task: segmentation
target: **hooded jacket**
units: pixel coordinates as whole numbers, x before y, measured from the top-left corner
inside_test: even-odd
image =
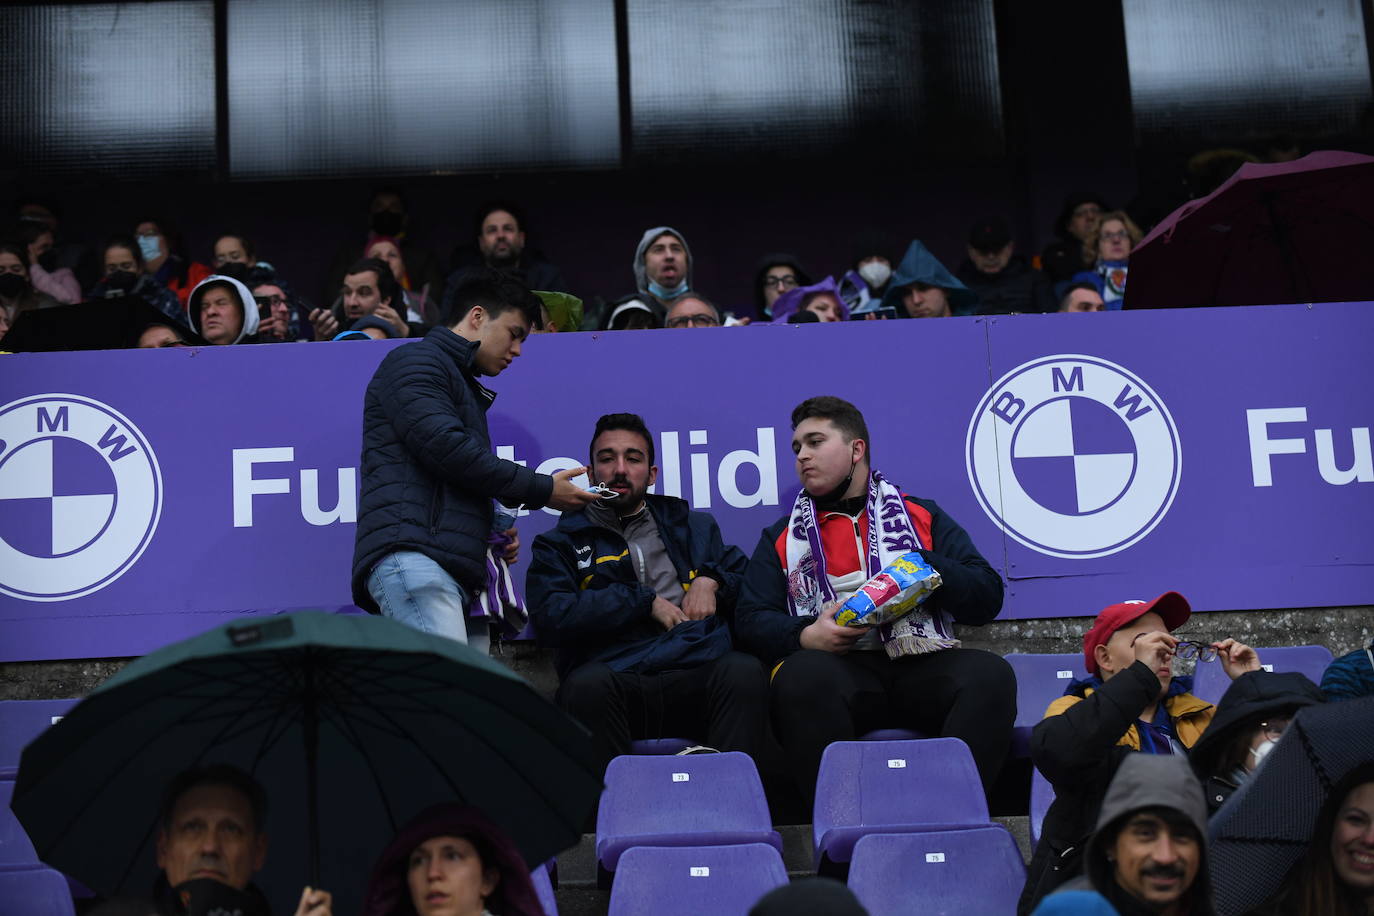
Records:
[[[259,325],[259,317],[256,302],[251,292],[243,282],[225,275],[212,274],[197,284],[190,294],[187,307],[192,329],[198,333],[203,334],[201,323],[202,302],[208,284],[229,284],[237,294],[242,312],[242,320],[240,330],[233,344],[256,342],[256,336]]]
[[[1239,786],[1231,772],[1218,772],[1230,746],[1243,733],[1255,727],[1267,717],[1280,714],[1289,715],[1304,707],[1324,702],[1321,690],[1301,673],[1276,673],[1259,670],[1245,673],[1235,679],[1221,698],[1209,726],[1190,751],[1189,758],[1195,772],[1203,784],[1209,815],[1214,814]]]
[[[1119,766],[1141,749],[1141,741],[1136,722],[1142,711],[1159,696],[1159,680],[1147,665],[1137,661],[1100,685],[1092,678],[1072,683],[1064,696],[1051,703],[1044,719],[1033,728],[1030,744],[1032,762],[1055,788],[1056,797],[1045,817],[1040,837],[1028,869],[1027,883],[1017,910],[1027,914],[1040,898],[1081,871],[1083,843],[1098,818],[1105,793]],[[1175,676],[1163,704],[1179,742],[1190,749],[1209,725],[1215,710],[1212,705],[1188,693],[1192,679]]]
[[[481,866],[493,869],[499,874],[499,881],[485,902],[485,909],[502,916],[542,916],[543,912],[530,878],[529,869],[513,843],[502,830],[477,809],[454,803],[442,803],[427,809],[402,828],[381,855],[372,870],[363,909],[364,916],[415,916],[416,908],[410,894],[407,876],[410,856],[421,844],[436,837],[451,836],[467,839],[480,849],[486,847]]]
[[[1374,639],[1368,647],[1355,650],[1338,658],[1329,665],[1322,677],[1321,689],[1327,700],[1332,702],[1353,699],[1363,696],[1374,695]]]
[[[633,263],[633,269],[637,291],[648,297],[648,303],[666,313],[660,300],[650,292],[645,263],[645,255],[652,242],[663,234],[670,234],[676,237],[681,243],[685,252],[686,262],[683,275],[684,283],[680,292],[669,301],[679,298],[692,289],[692,276],[694,261],[690,248],[684,236],[674,228],[665,225],[646,230],[637,246]],[[664,314],[657,315],[661,321]]]
[[[917,282],[945,290],[951,311],[955,315],[971,315],[978,305],[977,296],[943,266],[919,240],[913,240],[889,282],[882,298],[881,307],[894,308],[898,316],[909,317],[903,302],[905,288]]]
[[[546,505],[554,487],[552,477],[492,455],[486,413],[496,395],[476,382],[473,360],[478,345],[443,327],[432,329],[424,339],[396,347],[382,360],[365,392],[362,431],[361,489],[352,572],[353,599],[358,606],[373,613],[381,612],[365,586],[372,567],[393,551],[418,551],[431,558],[459,583],[473,592],[485,582],[485,557],[494,514],[493,497],[508,506],[523,504],[532,509]]]
[[[816,293],[829,293],[834,296],[838,303],[837,312],[841,321],[849,321],[850,314],[849,309],[840,294],[838,285],[832,276],[828,276],[814,285],[796,287],[781,296],[774,302],[772,313],[773,324],[786,324],[788,317],[800,311],[802,301],[809,295]]]
[[[1166,808],[1181,813],[1196,830],[1200,854],[1198,869],[1185,896],[1188,901],[1187,916],[1210,916],[1214,913],[1207,848],[1207,825],[1206,808],[1200,785],[1184,760],[1176,756],[1162,756],[1137,754],[1123,762],[1112,781],[1103,802],[1094,833],[1086,847],[1084,877],[1068,884],[1064,890],[1080,890],[1089,887],[1101,894],[1124,916],[1147,915],[1155,912],[1122,888],[1116,881],[1113,864],[1107,858],[1108,848],[1129,816],[1145,808]]]
[[[665,632],[650,613],[657,592],[649,583],[668,571],[648,569],[651,560],[638,551],[634,532],[623,533],[595,518],[596,508],[563,513],[556,528],[535,538],[526,588],[534,624],[541,644],[558,648],[557,668],[561,679],[588,661],[604,661],[616,670],[637,670],[643,673],[703,663],[729,650],[731,643],[725,624],[731,619],[747,561],[739,548],[725,544],[715,520],[707,513],[691,510],[686,500],[651,494],[645,497],[646,510],[655,525],[676,580],[685,591],[702,574],[719,581],[716,617],[682,623]]]

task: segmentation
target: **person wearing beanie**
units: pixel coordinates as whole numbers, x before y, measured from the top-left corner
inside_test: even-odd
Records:
[[[1120,765],[1133,754],[1182,755],[1199,741],[1215,714],[1214,706],[1191,694],[1192,678],[1173,676],[1172,659],[1197,657],[1200,663],[1221,663],[1231,679],[1261,668],[1255,650],[1231,638],[1205,645],[1172,635],[1192,614],[1187,600],[1176,592],[1167,592],[1150,601],[1133,600],[1104,607],[1084,637],[1084,659],[1089,678],[1072,682],[1033,730],[1030,742],[1031,761],[1055,789],[1055,800],[1047,811],[1018,908],[1020,914],[1030,913],[1041,898],[1082,871],[1084,842],[1095,824],[1108,786]]]

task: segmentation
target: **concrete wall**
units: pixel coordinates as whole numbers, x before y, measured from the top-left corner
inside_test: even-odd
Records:
[[[1262,651],[1263,646],[1324,644],[1337,656],[1367,645],[1374,636],[1374,606],[1346,608],[1309,608],[1207,613],[1194,616],[1180,632],[1210,642],[1231,636]],[[121,669],[128,659],[0,663],[0,700],[81,697]],[[999,621],[980,628],[961,627],[958,634],[966,646],[1004,654],[1012,652],[1033,653],[1081,653],[1082,637],[1090,622],[1088,617]],[[543,694],[551,697],[557,685],[550,652],[526,643],[507,645],[497,658],[528,680]]]

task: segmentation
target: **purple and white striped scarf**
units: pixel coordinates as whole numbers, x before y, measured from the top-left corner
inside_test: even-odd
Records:
[[[799,492],[790,517],[786,546],[789,613],[795,616],[816,616],[824,605],[838,598],[826,572],[824,554],[814,501],[804,488]],[[871,578],[903,554],[914,550],[931,548],[931,544],[922,544],[912,524],[899,489],[874,470],[869,475],[866,507],[868,538],[865,570],[867,578]],[[960,641],[953,637],[952,620],[943,612],[930,613],[923,607],[918,607],[901,618],[878,628],[879,638],[890,658],[958,647]]]
[[[509,565],[501,555],[511,540],[502,532],[493,532],[489,538],[489,545],[485,557],[485,582],[470,607],[468,617],[486,617],[490,622],[498,625],[503,635],[509,637],[517,636],[528,624],[529,616],[525,604],[510,573]]]

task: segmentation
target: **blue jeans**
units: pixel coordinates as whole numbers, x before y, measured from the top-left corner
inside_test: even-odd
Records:
[[[368,591],[386,616],[426,633],[448,637],[464,644],[469,643],[466,610],[472,599],[465,588],[457,582],[435,561],[422,553],[414,551],[398,551],[384,556],[373,568],[367,580]],[[472,622],[483,628],[485,621],[480,618]]]

